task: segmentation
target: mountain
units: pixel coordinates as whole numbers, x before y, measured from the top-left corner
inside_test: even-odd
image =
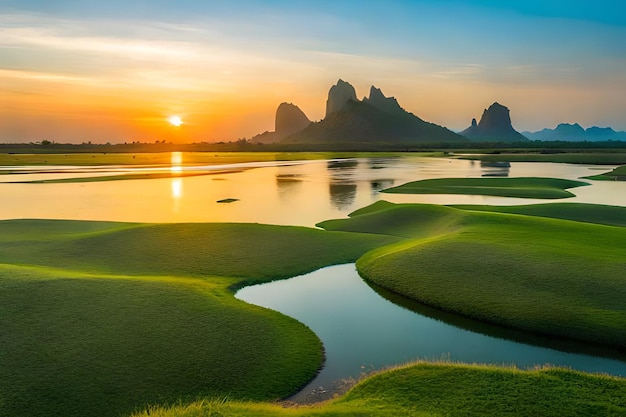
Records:
[[[585,129],[577,123],[571,124],[565,123],[561,123],[554,129],[550,129],[546,128],[540,131],[534,132],[524,132],[525,136],[532,140],[551,141],[570,141],[574,142],[585,141],[607,141],[611,140],[620,141],[626,141],[626,132],[617,132],[610,127],[601,128],[595,126]]]
[[[394,97],[385,97],[381,90],[373,86],[370,90],[370,96],[360,101],[356,99],[356,92],[353,86],[340,79],[329,91],[327,103],[327,115],[322,121],[311,124],[304,129],[285,138],[285,142],[316,143],[383,142],[403,143],[458,142],[467,139],[443,127],[425,121],[403,109]]]
[[[333,113],[338,111],[344,107],[348,101],[357,101],[356,91],[352,85],[340,79],[339,79],[336,85],[334,85],[330,88],[326,105],[326,117]]]
[[[367,97],[363,98],[363,102],[371,105],[379,109],[388,113],[395,114],[400,114],[403,112],[405,112],[394,97],[385,97],[381,90],[371,85],[369,98]]]
[[[264,143],[270,143],[277,142],[289,135],[299,131],[308,126],[311,122],[302,110],[297,106],[291,103],[282,102],[277,109],[275,119],[275,132],[265,132],[254,137],[251,140],[255,142]]]
[[[476,123],[476,119],[472,120],[471,126],[459,133],[472,141],[500,142],[512,142],[527,141],[528,139],[514,129],[512,126],[509,109],[495,101],[489,108],[484,110],[483,114],[479,123]]]
[[[275,132],[283,137],[301,130],[308,126],[311,122],[301,109],[297,106],[290,103],[285,102],[280,104],[276,112],[275,125]]]

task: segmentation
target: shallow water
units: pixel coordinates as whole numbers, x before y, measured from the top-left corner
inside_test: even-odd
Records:
[[[541,163],[514,163],[509,167],[491,167],[472,161],[404,156],[322,161],[273,162],[211,166],[185,166],[183,153],[181,163],[168,168],[139,167],[29,167],[21,171],[30,173],[0,175],[0,219],[23,218],[41,218],[146,222],[250,222],[310,226],[327,219],[345,217],[348,213],[382,199],[393,202],[411,202],[445,204],[527,204],[547,201],[483,196],[380,194],[381,189],[420,179],[448,177],[513,176],[541,176],[574,179],[587,175],[597,174],[599,169],[609,171],[612,167]],[[53,184],[26,184],[13,182],[91,176],[153,172],[216,172],[227,169],[242,171],[190,177],[177,177],[158,179]],[[578,196],[564,201],[591,202],[626,206],[626,182],[608,182],[594,181],[592,185],[571,190]],[[16,167],[2,167],[0,173],[14,171]],[[217,202],[229,198],[239,200],[228,204]]]

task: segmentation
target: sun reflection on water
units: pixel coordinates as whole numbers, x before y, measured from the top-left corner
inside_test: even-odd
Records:
[[[181,173],[182,171],[182,167],[183,157],[182,152],[171,152],[171,168],[170,168],[172,173]]]

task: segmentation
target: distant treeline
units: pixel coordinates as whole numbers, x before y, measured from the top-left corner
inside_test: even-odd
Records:
[[[589,142],[541,141],[529,141],[513,143],[484,142],[450,143],[415,143],[405,144],[378,142],[363,142],[300,144],[288,143],[263,144],[242,140],[229,142],[177,144],[160,142],[152,143],[92,144],[94,143],[67,144],[44,141],[40,143],[8,143],[0,144],[0,153],[130,153],[153,152],[243,152],[344,152],[348,151],[377,152],[412,152],[435,151],[461,151],[486,153],[523,152],[556,153],[567,152],[626,152],[626,142],[622,141]]]

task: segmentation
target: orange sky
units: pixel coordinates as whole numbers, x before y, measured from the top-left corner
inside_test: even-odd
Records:
[[[533,131],[565,122],[614,127],[626,131],[626,99],[619,86],[626,85],[626,31],[623,23],[570,16],[539,15],[532,9],[507,10],[478,1],[472,7],[449,3],[445,9],[436,2],[391,1],[357,9],[348,7],[349,1],[331,9],[322,7],[323,2],[307,6],[258,6],[246,1],[247,8],[202,5],[183,1],[187,8],[174,11],[163,5],[149,9],[125,13],[121,4],[101,12],[87,7],[61,8],[70,1],[55,2],[56,8],[34,0],[24,0],[0,10],[0,142],[26,142],[46,139],[61,142],[119,142],[163,140],[177,142],[235,140],[273,129],[275,108],[284,100],[298,105],[312,121],[323,118],[327,91],[340,77],[354,85],[361,99],[373,83],[388,96],[395,96],[403,107],[426,120],[458,130],[468,127],[473,117],[479,118],[485,108],[495,101],[510,107],[514,128]],[[170,115],[179,115],[185,123],[177,128],[166,122]]]

